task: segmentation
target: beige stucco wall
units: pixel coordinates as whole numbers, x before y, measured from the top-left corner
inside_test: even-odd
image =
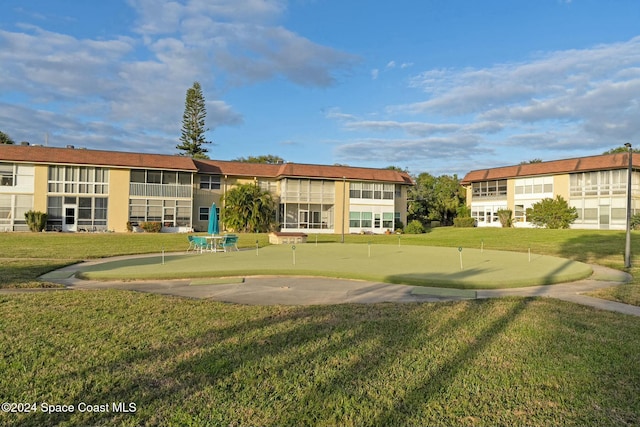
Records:
[[[222,190],[202,190],[198,188],[194,188],[193,196],[192,217],[192,225],[195,231],[206,231],[208,226],[208,221],[199,221],[199,209],[202,207],[209,207],[215,202],[219,209],[221,206],[221,202]]]
[[[561,175],[555,175],[553,183],[554,194],[562,196],[565,200],[569,200],[570,190],[569,192],[570,182],[569,174],[563,174]]]
[[[469,185],[465,187],[466,193],[466,205],[470,208],[471,206],[473,193],[472,192],[472,186],[470,183]]]
[[[34,193],[33,210],[43,212],[47,212],[47,205],[48,183],[48,165],[35,165],[34,170]]]
[[[508,179],[507,182],[507,209],[511,210],[512,212],[512,216],[515,211],[515,179]]]
[[[109,174],[109,194],[107,222],[107,228],[116,232],[127,232],[126,225],[128,221],[129,213],[129,192],[130,170],[126,169],[110,169]]]
[[[349,185],[349,181],[335,181],[335,212],[334,233],[336,234],[349,233],[349,210],[350,210],[348,193]]]

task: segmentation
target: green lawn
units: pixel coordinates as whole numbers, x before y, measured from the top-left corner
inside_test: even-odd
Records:
[[[640,319],[546,298],[512,298],[442,303],[272,307],[245,306],[113,290],[109,291],[57,291],[0,295],[0,392],[3,402],[35,403],[37,412],[26,414],[0,412],[0,425],[123,425],[215,426],[220,425],[624,425],[640,425]],[[185,235],[5,233],[0,235],[0,287],[37,285],[39,274],[82,259],[121,254],[181,251],[187,248]],[[503,250],[559,256],[621,268],[625,233],[569,230],[461,230],[445,228],[420,236],[401,236],[401,244],[476,248]],[[397,236],[347,236],[347,243],[384,244],[397,247]],[[74,413],[42,413],[42,403],[74,406]],[[265,235],[242,235],[240,246],[266,245]],[[616,287],[622,297],[637,301],[637,283]],[[79,403],[109,406],[109,413],[80,412]],[[114,413],[112,402],[134,403],[135,413]],[[339,241],[341,236],[319,236],[319,242]],[[637,233],[633,233],[633,253],[640,251]],[[637,277],[635,266],[629,271]]]
[[[418,246],[410,245],[384,245],[325,243],[320,244],[308,243],[294,246],[286,245],[274,245],[257,250],[222,253],[203,253],[123,259],[80,268],[78,276],[96,280],[132,280],[265,275],[299,275],[332,277],[425,286],[436,286],[480,289],[543,285],[577,280],[590,276],[593,270],[586,264],[561,258],[535,254],[489,250]]]
[[[538,426],[561,425],[639,425],[640,403],[637,397],[640,380],[640,320],[634,317],[600,311],[552,299],[504,299],[431,304],[391,304],[300,307],[254,307],[120,291],[59,292],[0,296],[2,311],[0,334],[0,386],[3,401],[36,403],[37,412],[29,414],[0,413],[0,425],[42,426],[111,425],[215,426],[222,425],[347,425],[523,425]],[[136,413],[42,413],[41,403],[61,405],[135,403]]]

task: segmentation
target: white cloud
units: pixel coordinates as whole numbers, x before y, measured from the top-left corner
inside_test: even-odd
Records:
[[[441,164],[443,160],[451,164],[494,152],[491,146],[485,144],[482,138],[476,135],[460,135],[456,138],[442,137],[414,138],[409,139],[397,138],[367,138],[357,139],[345,142],[340,142],[334,150],[335,157],[347,162],[353,161],[378,164],[383,161],[389,165],[401,165],[413,171],[421,171],[428,170],[432,173],[438,174],[451,173],[451,169],[447,170],[437,170],[437,164]],[[464,166],[459,170],[465,170]]]
[[[17,24],[18,31],[0,30],[0,102],[23,107],[6,109],[0,117],[0,128],[19,139],[24,135],[65,132],[57,123],[64,123],[70,143],[76,138],[85,140],[83,146],[101,143],[101,139],[91,137],[83,129],[112,126],[110,148],[115,148],[120,140],[144,147],[151,131],[155,139],[172,141],[179,132],[186,91],[196,79],[201,82],[207,103],[207,127],[213,130],[220,125],[236,125],[243,122],[243,116],[221,98],[232,85],[250,84],[270,79],[284,79],[298,85],[323,87],[334,84],[344,70],[348,70],[357,60],[354,56],[313,42],[279,25],[278,21],[286,11],[286,0],[190,0],[184,1],[128,0],[138,18],[132,34],[108,39],[82,39],[69,34],[56,33],[30,24]],[[56,120],[37,120],[38,128],[22,122],[21,117],[44,117],[49,110]]]
[[[401,140],[392,135],[382,143],[348,142],[336,152],[342,155],[369,160],[372,155],[394,155],[426,160],[432,158],[434,144],[441,143],[444,147],[459,146],[460,141],[472,141],[471,150],[458,152],[461,158],[471,159],[477,145],[515,147],[525,156],[549,158],[549,151],[554,150],[562,155],[569,153],[597,152],[620,145],[624,142],[640,139],[640,65],[640,36],[625,42],[594,46],[590,49],[570,50],[538,54],[527,62],[505,63],[486,68],[440,69],[427,70],[413,77],[408,85],[423,95],[423,100],[406,104],[388,106],[384,112],[367,112],[362,114],[382,117],[374,121],[354,119],[342,123],[343,128],[363,134],[362,138],[374,140],[382,133],[401,131],[415,140]],[[409,149],[407,155],[398,153]]]
[[[337,78],[337,72],[348,69],[359,60],[354,56],[313,42],[277,24],[277,21],[286,10],[286,2],[279,0],[189,0],[185,4],[153,0],[129,0],[139,13],[139,21],[136,31],[142,34],[146,43],[150,45],[160,43],[165,37],[179,38],[190,51],[200,56],[201,63],[208,64],[214,73],[224,74],[224,80],[233,84],[245,84],[271,79],[280,75],[297,84],[308,86],[328,86],[334,84]]]

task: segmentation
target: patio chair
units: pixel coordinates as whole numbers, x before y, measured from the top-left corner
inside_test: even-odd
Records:
[[[239,250],[237,246],[238,236],[233,234],[228,234],[230,235],[226,235],[221,239],[220,246],[224,251],[225,252],[227,252],[227,249],[232,250],[238,251]]]
[[[198,236],[194,236],[193,239],[196,246],[196,250],[198,250],[202,252],[206,250],[210,250],[210,245],[208,240],[204,237]]]
[[[188,252],[191,250],[195,251],[197,248],[197,246],[194,240],[194,236],[188,235],[187,238],[188,238],[189,246],[187,249],[187,253]]]

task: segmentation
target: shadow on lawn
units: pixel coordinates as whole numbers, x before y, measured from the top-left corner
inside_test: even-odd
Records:
[[[46,287],[54,287],[55,285],[43,282],[39,282],[37,278],[44,274],[72,263],[68,262],[60,262],[54,263],[48,260],[18,259],[3,259],[0,263],[0,289],[7,288],[18,288],[24,285],[31,285],[40,283]]]
[[[621,263],[624,259],[625,237],[625,232],[613,232],[601,233],[593,232],[595,233],[584,234],[574,237],[568,238],[559,245],[558,251],[558,255],[562,257],[588,263],[593,263],[608,257],[618,257]],[[640,250],[640,244],[637,233],[633,233],[632,238],[632,254]]]
[[[450,273],[426,273],[422,274],[416,273],[398,274],[385,277],[384,281],[389,283],[400,284],[415,286],[427,286],[462,289],[492,289],[522,287],[532,286],[551,285],[567,280],[566,275],[562,275],[563,271],[572,265],[573,261],[566,259],[553,270],[540,277],[533,277],[527,281],[523,281],[516,277],[511,283],[510,278],[503,275],[493,283],[486,278],[479,280],[474,280],[475,276],[481,275],[491,272],[500,271],[497,267],[489,268],[484,268],[476,267]]]
[[[191,338],[175,337],[160,347],[151,349],[133,348],[118,360],[84,370],[73,370],[55,379],[60,384],[88,377],[94,379],[65,398],[65,402],[136,402],[137,424],[186,425],[312,425],[319,424],[401,425],[419,418],[440,395],[526,308],[531,299],[513,299],[502,313],[494,311],[491,300],[466,304],[364,305],[342,305],[329,310],[325,307],[276,308],[246,321],[229,321]],[[127,424],[131,414],[77,413],[70,414],[31,414],[27,416],[32,425],[49,425],[72,422],[76,424]],[[95,380],[126,370],[127,378],[106,383]],[[132,335],[140,332],[135,325],[130,325]],[[484,318],[482,322],[474,322],[473,318]],[[468,334],[468,338],[459,338],[459,334]],[[96,369],[104,374],[96,377]]]
[[[473,278],[474,276],[485,273],[488,269],[476,268],[471,268],[447,274],[429,273],[421,274],[417,273],[397,274],[384,277],[384,282],[396,284],[400,284],[414,286],[424,286],[443,287],[463,289],[478,289],[482,287],[465,281]]]

